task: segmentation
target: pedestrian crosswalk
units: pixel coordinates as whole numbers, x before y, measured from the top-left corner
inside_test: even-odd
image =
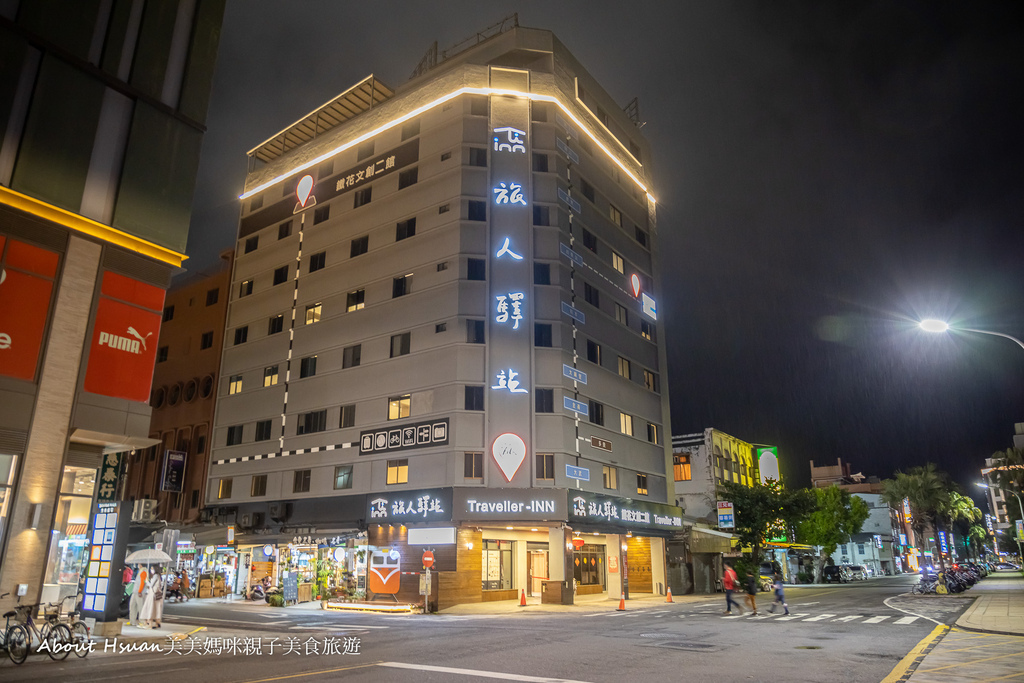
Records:
[[[755,615],[748,611],[737,614],[724,614],[720,611],[697,611],[680,614],[674,610],[628,610],[624,612],[613,611],[595,615],[606,618],[626,618],[635,619],[644,618],[661,619],[665,618],[692,619],[712,617],[727,620],[798,622],[806,622],[840,624],[895,625],[904,626],[926,621],[923,617],[916,616],[878,615],[798,612],[792,611],[788,615],[781,612],[774,613],[763,611]]]

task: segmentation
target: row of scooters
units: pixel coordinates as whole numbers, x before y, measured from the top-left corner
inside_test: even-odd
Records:
[[[925,573],[918,584],[913,587],[912,592],[916,594],[923,594],[934,593],[939,594],[960,593],[971,587],[988,574],[988,570],[984,565],[972,563],[951,564],[945,571],[941,571],[933,575]]]

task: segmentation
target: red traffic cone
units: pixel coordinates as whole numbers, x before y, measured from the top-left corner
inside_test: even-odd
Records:
[[[619,605],[616,611],[625,611],[625,604],[624,591],[621,596]]]
[[[521,596],[520,605],[518,606],[523,607],[527,606],[526,598],[525,593],[525,589],[522,589]]]
[[[666,603],[673,603],[672,595],[670,586],[667,589],[667,596]]]

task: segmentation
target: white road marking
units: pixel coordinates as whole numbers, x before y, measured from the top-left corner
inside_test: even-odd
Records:
[[[757,615],[751,616],[749,620],[761,620],[773,618],[776,615],[772,613],[760,613]]]
[[[298,626],[293,628],[316,628],[320,629],[339,628],[362,629],[387,629],[391,627],[387,626],[368,625],[360,624],[352,624],[330,623],[323,623],[316,626]]]
[[[862,618],[862,615],[849,615],[837,618],[832,621],[834,622],[849,622],[858,619]]]
[[[898,619],[893,623],[902,625],[911,624],[919,618],[918,616],[909,616],[905,617]]]
[[[885,620],[889,618],[889,616],[876,616],[865,620],[864,624],[875,624],[880,623]]]
[[[906,610],[900,608],[890,604],[889,601],[898,596],[894,596],[883,600],[883,604],[892,609],[903,613],[908,614],[928,620],[937,625],[945,625],[943,622]]]
[[[804,614],[791,613],[790,615],[785,615],[778,618],[777,621],[787,621],[801,618],[808,615]]]
[[[397,662],[382,662],[377,666],[404,669],[464,675],[485,678],[491,678],[516,681],[525,681],[535,683],[586,683],[578,680],[512,674],[505,672],[492,672],[468,669],[427,665],[410,664]]]
[[[804,620],[807,622],[811,622],[822,621],[829,618],[837,616],[836,614],[823,613],[811,618]]]
[[[733,619],[742,618],[748,614],[748,613],[744,612],[739,614],[733,615],[726,615],[721,618],[725,619]]]

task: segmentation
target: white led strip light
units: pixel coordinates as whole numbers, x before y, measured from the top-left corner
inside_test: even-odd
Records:
[[[620,169],[644,191],[651,202],[657,202],[647,188],[625,164],[614,154],[559,100],[554,96],[510,90],[489,88],[463,87],[415,109],[359,137],[296,167],[240,195],[239,199],[246,199],[288,178],[315,166],[340,153],[433,108],[464,94],[494,95],[524,97],[534,101],[554,102],[573,123],[587,134],[596,145],[618,165]]]

